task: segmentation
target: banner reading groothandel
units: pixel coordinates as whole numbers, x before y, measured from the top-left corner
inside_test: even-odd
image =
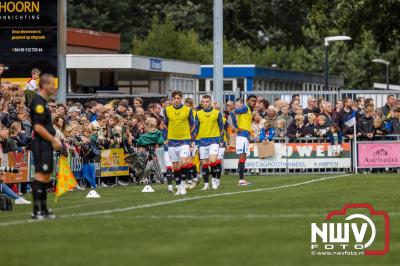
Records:
[[[31,76],[30,72],[33,68],[37,68],[44,72],[57,75],[57,28],[58,24],[57,20],[58,0],[35,0],[31,1],[5,0],[0,0],[0,64],[5,65],[5,71],[1,75],[1,81],[8,80],[23,86],[28,82]]]
[[[258,152],[257,145],[251,143],[248,155],[247,153],[246,169],[282,169],[287,167],[289,169],[326,169],[351,168],[351,147],[349,143],[344,143],[339,147],[325,143],[289,143],[287,147],[285,143],[275,143],[275,152],[273,156],[262,159],[258,158]],[[238,156],[234,153],[226,151],[224,159],[224,169],[236,169],[237,167]]]

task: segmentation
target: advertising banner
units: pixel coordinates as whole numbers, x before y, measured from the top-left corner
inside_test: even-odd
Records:
[[[25,86],[31,76],[30,71],[34,68],[39,68],[44,73],[50,73],[57,76],[57,20],[58,0],[33,0],[29,1],[9,0],[0,0],[0,64],[5,65],[5,71],[1,75],[2,81],[8,80],[21,86]]]
[[[29,157],[30,153],[26,151],[22,151],[24,152],[10,152],[5,154],[1,152],[1,166],[15,167],[19,168],[19,173],[5,173],[5,183],[16,183],[29,182]]]
[[[358,142],[358,168],[375,168],[396,167],[400,167],[400,142]]]
[[[340,146],[327,144],[311,143],[289,143],[286,147],[286,143],[275,143],[275,154],[271,157],[260,159],[258,156],[257,144],[250,144],[250,147],[245,167],[248,169],[283,169],[287,167],[289,169],[321,169],[344,168],[351,168],[351,147],[349,143],[344,143]],[[234,152],[226,152],[224,159],[224,169],[237,169],[238,157]]]
[[[100,167],[101,177],[124,176],[130,175],[129,174],[129,169],[128,164],[124,161],[125,157],[124,150],[121,148],[116,148],[114,149],[102,150],[101,153],[101,160]]]

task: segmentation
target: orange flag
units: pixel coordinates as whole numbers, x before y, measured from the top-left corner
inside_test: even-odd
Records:
[[[56,192],[55,190],[56,196],[55,201],[57,202],[58,198],[70,190],[76,187],[77,183],[68,163],[67,157],[63,155],[61,155],[59,159],[59,165],[57,177]]]

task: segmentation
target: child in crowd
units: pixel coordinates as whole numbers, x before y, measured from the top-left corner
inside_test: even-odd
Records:
[[[317,124],[315,128],[314,135],[317,137],[326,138],[328,133],[329,133],[330,128],[329,127],[326,123],[327,119],[326,116],[322,115],[319,115],[317,119]]]
[[[257,111],[253,111],[252,116],[253,120],[252,125],[252,138],[256,143],[260,138],[260,134],[265,125],[265,119],[263,119]]]
[[[275,136],[281,138],[287,137],[286,136],[287,132],[286,125],[286,120],[284,119],[278,119],[276,123],[275,132]]]
[[[140,183],[148,184],[151,180],[158,183],[161,182],[162,177],[159,168],[158,159],[155,152],[156,147],[164,144],[164,141],[162,133],[158,128],[157,122],[156,118],[148,117],[145,122],[145,126],[144,127],[145,133],[140,135],[136,142],[137,145],[142,152],[145,151],[147,152],[147,160],[145,169],[144,169]]]
[[[272,141],[275,136],[276,132],[274,126],[273,128],[272,124],[270,120],[266,120],[264,124],[264,129],[263,127],[260,133],[260,136],[259,141],[261,142],[268,141]]]
[[[30,137],[26,133],[22,133],[22,127],[21,122],[16,121],[11,124],[10,129],[10,137],[12,144],[13,148],[11,149],[14,151],[21,151],[26,150],[26,148],[30,143]]]
[[[122,147],[122,142],[123,138],[122,137],[122,126],[119,125],[115,125],[111,132],[110,142],[111,148],[118,148]]]
[[[287,131],[287,135],[291,140],[295,140],[297,138],[304,137],[305,135],[305,128],[304,121],[305,119],[303,115],[297,114],[296,116],[295,114],[294,120],[290,126],[289,126]]]
[[[83,160],[82,170],[82,174],[83,178],[87,180],[93,189],[96,189],[97,185],[96,181],[95,168],[95,160],[100,158],[101,155],[99,147],[97,143],[97,129],[94,125],[84,129],[83,132],[83,138],[85,143],[82,147],[81,152],[81,156]]]
[[[157,128],[157,120],[154,118],[148,117],[150,118],[147,118],[145,123],[144,125],[144,129],[145,133],[140,135],[136,142],[139,147],[145,147],[149,145],[163,145],[164,141],[162,136],[162,132]]]
[[[308,113],[308,119],[307,123],[305,127],[305,136],[308,137],[314,137],[316,136],[315,132],[316,126],[316,115],[313,113]]]
[[[342,149],[341,143],[342,144],[343,135],[340,129],[337,124],[332,124],[329,129],[329,131],[327,134],[330,144],[332,145],[333,153],[334,156],[339,156]]]
[[[2,150],[3,153],[7,153],[12,151],[16,149],[15,144],[10,138],[10,133],[9,129],[3,126],[0,126],[0,143]]]
[[[375,132],[375,136],[377,140],[382,140],[382,136],[388,134],[384,120],[380,117],[382,116],[378,116],[374,117],[374,124]]]
[[[142,119],[143,119],[142,117],[135,115],[132,119],[132,124],[131,133],[134,139],[136,139],[143,133],[144,129],[144,124]]]
[[[342,143],[343,135],[339,128],[337,124],[332,124],[329,129],[329,131],[327,135],[331,145],[341,145]]]
[[[41,72],[39,69],[35,68],[31,70],[31,78],[27,83],[27,84],[25,88],[26,90],[35,91],[36,91],[38,87],[38,83],[37,83],[40,76]]]
[[[63,132],[64,137],[62,141],[64,146],[70,154],[74,155],[76,152],[75,147],[74,147],[72,142],[73,130],[72,126],[66,126]]]

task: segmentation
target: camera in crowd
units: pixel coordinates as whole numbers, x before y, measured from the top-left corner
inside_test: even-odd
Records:
[[[0,167],[0,173],[19,173],[19,168],[15,167]]]

